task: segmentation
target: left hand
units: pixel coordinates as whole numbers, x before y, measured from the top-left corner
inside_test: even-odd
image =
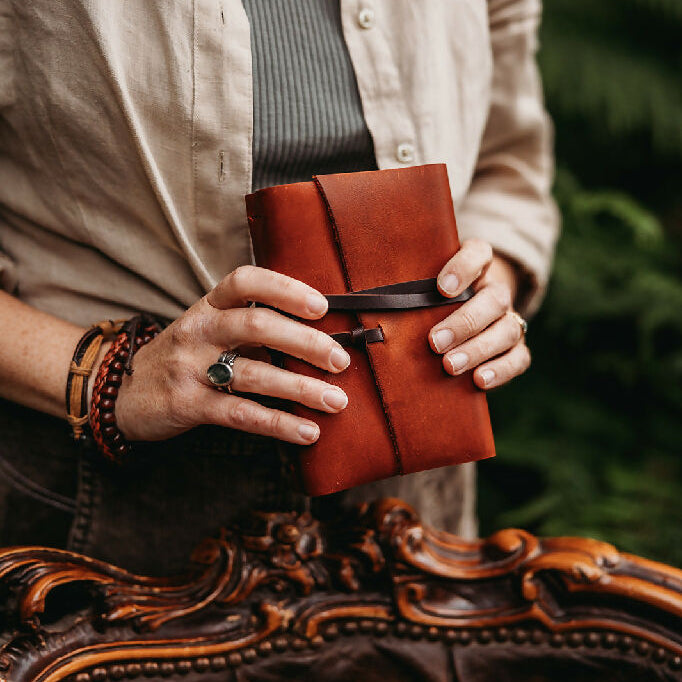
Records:
[[[518,276],[516,268],[504,258],[494,255],[491,246],[483,241],[472,239],[463,242],[461,248],[444,267],[438,277],[438,288],[443,295],[453,298],[472,284],[476,292],[474,296],[430,331],[429,342],[434,351],[443,355],[443,366],[449,374],[458,375],[474,368],[473,380],[480,389],[490,389],[501,385],[524,372],[530,366],[531,358],[519,320],[511,313],[518,286]]]

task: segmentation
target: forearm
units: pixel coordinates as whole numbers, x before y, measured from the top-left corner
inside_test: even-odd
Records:
[[[65,389],[68,370],[74,349],[85,330],[25,304],[8,294],[0,291],[0,396],[7,399],[55,416],[65,417]]]

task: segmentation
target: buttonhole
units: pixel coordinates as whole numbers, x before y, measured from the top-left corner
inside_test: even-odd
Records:
[[[219,181],[220,183],[224,182],[225,177],[224,162],[224,151],[220,151],[219,154]]]

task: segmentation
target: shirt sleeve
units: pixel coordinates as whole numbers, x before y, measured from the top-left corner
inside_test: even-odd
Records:
[[[538,308],[547,285],[559,228],[559,215],[551,194],[554,167],[552,124],[544,108],[540,78],[535,58],[541,10],[541,0],[488,0],[488,7],[492,49],[494,61],[490,110],[471,186],[458,210],[458,224],[462,238],[480,238],[490,243],[495,251],[509,258],[517,264],[525,276],[517,307],[525,314],[531,314]]]

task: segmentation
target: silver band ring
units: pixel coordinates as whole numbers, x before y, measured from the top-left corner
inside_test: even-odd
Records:
[[[232,393],[230,386],[234,379],[234,363],[236,358],[239,357],[239,353],[235,351],[231,351],[225,350],[219,357],[217,362],[209,366],[207,370],[207,376],[211,384],[216,387],[229,393]]]
[[[528,324],[526,320],[518,313],[516,311],[510,310],[509,313],[514,317],[521,327],[523,337],[525,337],[527,333],[528,329]]]

